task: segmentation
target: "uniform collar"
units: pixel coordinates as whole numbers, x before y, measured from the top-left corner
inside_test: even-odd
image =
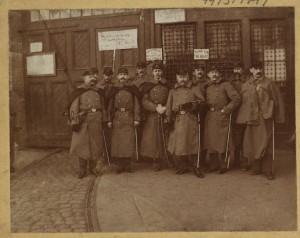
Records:
[[[174,85],[175,90],[177,88],[183,87],[188,88],[192,87],[192,81],[190,80],[183,86],[182,86],[177,83]]]
[[[158,83],[166,84],[167,82],[165,78],[161,78],[160,80],[155,80],[153,77],[153,75],[150,80],[148,82],[155,84],[160,84]]]
[[[128,82],[124,83],[120,83],[119,81],[115,83],[114,86],[117,87],[125,87],[130,85],[130,83]]]
[[[207,79],[204,77],[203,77],[199,80],[194,76],[192,80],[192,83],[195,84],[199,83],[200,82],[207,82]]]

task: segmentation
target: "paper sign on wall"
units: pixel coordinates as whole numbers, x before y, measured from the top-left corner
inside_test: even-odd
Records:
[[[54,75],[56,74],[55,57],[55,53],[43,53],[45,54],[40,54],[28,56],[26,58],[26,63],[27,75],[30,76],[39,76]]]
[[[38,52],[42,52],[43,43],[41,42],[34,42],[30,43],[30,51],[31,53]]]
[[[185,20],[185,9],[164,9],[160,10],[155,10],[155,23],[167,23],[180,22],[184,22]]]
[[[98,32],[98,41],[99,51],[111,50],[118,49],[125,49],[138,48],[137,37],[137,29],[129,29],[131,30],[112,31]]]
[[[209,58],[209,49],[194,49],[194,60],[208,60]]]
[[[146,61],[149,61],[162,60],[162,48],[152,48],[150,49],[146,49]]]

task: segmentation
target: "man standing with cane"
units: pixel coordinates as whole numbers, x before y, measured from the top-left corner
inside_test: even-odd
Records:
[[[166,85],[167,81],[162,76],[163,72],[162,69],[162,65],[158,64],[154,64],[152,67],[152,78],[148,81],[143,83],[141,87],[141,91],[143,96],[142,100],[142,104],[146,115],[146,119],[144,124],[141,145],[141,154],[143,157],[152,158],[153,160],[153,170],[157,172],[161,170],[162,158],[166,158],[169,163],[166,148],[166,141],[164,136],[163,125],[162,121],[164,117],[166,109],[166,105],[168,96],[169,89]]]
[[[274,122],[279,123],[283,123],[285,119],[284,104],[280,91],[275,82],[263,75],[263,67],[260,62],[256,62],[251,65],[250,71],[252,75],[248,81],[243,86],[241,91],[242,99],[242,103],[238,111],[236,123],[246,124],[246,128],[243,143],[243,150],[244,156],[252,161],[252,168],[251,175],[257,175],[265,172],[267,179],[272,180],[274,179],[273,171],[274,149]]]
[[[206,101],[208,105],[209,110],[206,115],[205,121],[204,140],[204,148],[209,151],[210,163],[210,167],[204,172],[211,172],[218,170],[218,174],[222,174],[226,172],[228,167],[227,162],[228,164],[229,148],[229,144],[231,139],[230,132],[230,116],[233,111],[236,110],[240,103],[241,99],[239,94],[232,85],[231,83],[224,80],[218,68],[214,66],[209,69],[208,74],[210,80],[206,85]]]

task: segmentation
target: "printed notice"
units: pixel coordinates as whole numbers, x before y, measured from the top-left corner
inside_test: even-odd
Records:
[[[194,49],[194,60],[208,60],[209,58],[209,49]]]
[[[162,48],[152,48],[150,49],[146,49],[146,61],[149,61],[162,60]]]
[[[33,53],[38,52],[42,52],[43,43],[41,42],[32,42],[34,43],[30,43],[30,52]]]
[[[137,29],[129,29],[131,30],[111,31],[99,32],[98,35],[98,41],[99,51],[111,50],[120,49],[125,49],[138,48],[137,35]]]
[[[185,13],[185,9],[164,9],[162,10],[155,10],[155,23],[170,23],[179,22],[183,22],[186,20]]]

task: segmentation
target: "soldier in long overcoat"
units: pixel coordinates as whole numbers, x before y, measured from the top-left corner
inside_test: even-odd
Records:
[[[252,75],[248,81],[243,86],[241,91],[242,99],[242,103],[238,111],[236,122],[246,124],[246,128],[244,136],[243,147],[243,152],[245,157],[250,159],[253,163],[251,175],[256,175],[265,172],[268,179],[272,180],[274,177],[272,169],[272,157],[274,150],[272,140],[274,123],[283,123],[285,119],[284,104],[280,91],[275,82],[264,76],[262,64],[259,61],[252,64],[250,71]]]
[[[240,105],[241,99],[239,94],[232,85],[231,83],[224,80],[218,68],[213,66],[208,72],[209,81],[206,85],[206,102],[209,108],[205,118],[204,141],[204,148],[209,151],[210,161],[210,168],[207,169],[206,172],[211,172],[217,170],[219,174],[225,173],[227,170],[227,168],[225,160],[225,156],[227,147],[228,139],[232,139],[232,135],[228,137],[229,130],[230,114]]]
[[[102,77],[96,85],[99,88],[103,90],[106,104],[105,106],[107,107],[107,99],[106,99],[109,93],[109,92],[113,86],[113,74],[112,67],[104,67],[103,70]],[[109,162],[108,160],[110,159],[111,155],[110,156],[111,144],[111,129],[106,126],[103,127],[104,132],[105,142],[104,146],[106,146],[106,150],[105,151],[107,162]]]
[[[248,160],[244,157],[242,155],[242,150],[243,138],[245,129],[245,125],[236,123],[237,110],[235,110],[232,114],[232,134],[233,144],[234,156],[230,156],[234,161],[235,166],[240,166],[240,164],[243,171],[244,171],[249,169],[249,165]],[[244,65],[241,63],[235,63],[233,69],[233,73],[228,79],[229,82],[231,82],[235,89],[241,94],[241,90],[243,85],[247,80],[249,77],[245,74],[244,69]]]
[[[134,78],[132,83],[140,90],[141,90],[141,86],[148,78],[146,72],[146,63],[142,61],[138,61],[140,62],[137,62],[136,67],[136,74],[135,78]]]
[[[193,78],[192,80],[193,86],[197,87],[200,90],[204,97],[205,99],[206,95],[205,84],[207,83],[208,79],[205,74],[205,65],[202,63],[197,63],[193,68]],[[199,111],[200,127],[200,137],[202,142],[203,142],[204,138],[205,117],[206,116],[207,108],[208,107],[202,107],[200,113]],[[201,162],[204,167],[205,165],[205,160],[207,152],[208,151],[204,149],[204,144],[205,143],[201,143],[201,153],[200,158],[201,156]]]
[[[176,174],[182,174],[188,172],[191,164],[197,177],[203,178],[203,173],[201,168],[201,164],[197,162],[197,155],[200,150],[198,116],[199,108],[205,103],[204,98],[200,90],[196,87],[192,85],[192,81],[190,80],[186,69],[179,69],[176,74],[176,78],[177,82],[172,90],[170,90],[167,103],[166,116],[165,122],[174,125],[170,133],[168,144],[168,150],[171,155],[180,156],[180,163],[176,172]]]
[[[111,143],[111,156],[117,159],[118,167],[116,171],[117,174],[121,173],[125,171],[130,172],[135,172],[131,166],[131,158],[136,150],[135,131],[135,127],[139,126],[140,116],[140,107],[139,98],[140,96],[137,87],[128,83],[128,72],[127,68],[121,67],[118,71],[118,82],[111,89],[107,97],[108,103],[108,127],[112,128]]]
[[[163,125],[163,121],[165,116],[166,106],[168,95],[169,90],[165,83],[167,83],[166,79],[162,77],[163,72],[162,65],[158,64],[154,64],[152,67],[152,79],[148,81],[143,83],[141,88],[142,100],[142,105],[144,109],[145,113],[146,119],[143,125],[143,130],[141,144],[141,155],[144,157],[153,159],[153,168],[155,172],[161,170],[161,165],[162,159],[167,157],[166,152],[166,137]]]
[[[101,89],[95,86],[96,80],[91,71],[86,71],[83,75],[84,83],[79,86],[74,92],[69,103],[69,121],[72,127],[73,132],[72,135],[72,139],[70,149],[70,156],[75,157],[79,159],[80,171],[78,177],[80,179],[86,176],[87,161],[89,161],[89,167],[90,173],[94,173],[95,164],[97,160],[103,159],[103,148],[102,125],[107,119],[104,103],[104,95]]]

